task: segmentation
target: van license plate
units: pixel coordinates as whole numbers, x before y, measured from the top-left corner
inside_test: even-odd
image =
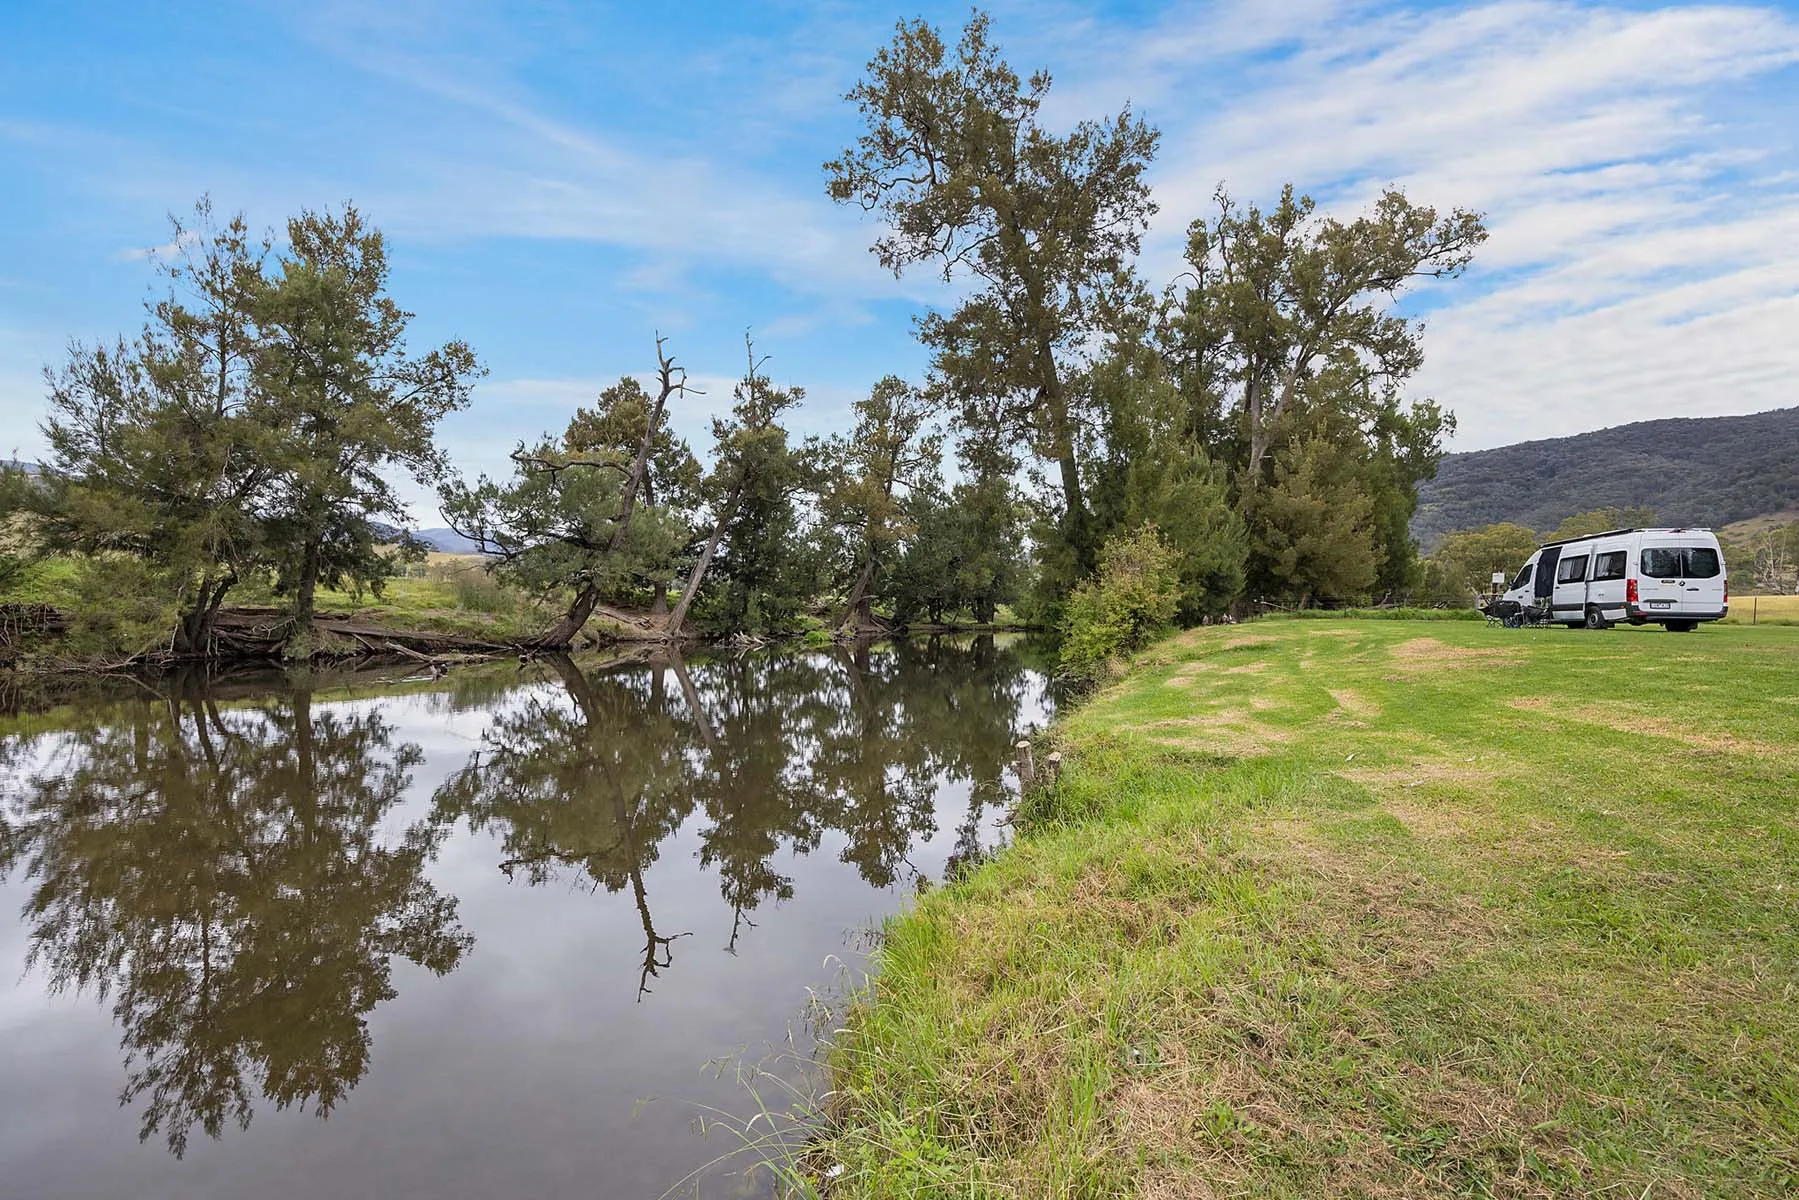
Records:
[[[1673,602],[1669,600],[1650,600],[1648,606],[1652,609],[1669,609],[1673,606]]]

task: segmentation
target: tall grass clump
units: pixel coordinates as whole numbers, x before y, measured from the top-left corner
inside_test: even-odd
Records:
[[[453,597],[456,606],[464,610],[489,614],[498,614],[510,611],[517,606],[518,598],[478,562],[466,561],[429,563],[426,577],[433,582],[445,586]]]

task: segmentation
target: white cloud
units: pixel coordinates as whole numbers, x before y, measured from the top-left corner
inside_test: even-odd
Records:
[[[1470,278],[1428,292],[1427,364],[1416,389],[1447,402],[1461,417],[1457,448],[1474,448],[1658,416],[1757,411],[1799,401],[1799,194],[1786,145],[1763,146],[1716,115],[1712,101],[1726,87],[1791,84],[1799,57],[1799,24],[1775,10],[1727,6],[1625,11],[1559,3],[1505,2],[1344,24],[1323,19],[1292,53],[1245,68],[1233,94],[1192,123],[1168,129],[1156,185],[1163,212],[1145,261],[1152,280],[1174,276],[1185,221],[1203,210],[1220,179],[1240,198],[1263,200],[1290,179],[1335,211],[1353,211],[1391,181],[1422,202],[1485,211],[1492,234]],[[1216,60],[1204,55],[1188,61],[1189,78],[1199,82]]]

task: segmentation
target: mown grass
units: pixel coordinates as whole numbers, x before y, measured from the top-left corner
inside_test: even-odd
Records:
[[[1799,639],[1791,629],[1547,631],[1369,621],[1264,623],[1184,633],[1141,654],[1131,673],[1059,723],[1065,778],[1030,804],[1018,844],[964,881],[929,894],[887,928],[874,991],[851,1010],[832,1050],[831,1120],[806,1165],[833,1176],[831,1197],[1787,1196],[1799,1193]]]

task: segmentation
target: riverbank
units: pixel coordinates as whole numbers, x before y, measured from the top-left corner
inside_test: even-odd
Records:
[[[835,1173],[831,1196],[1786,1195],[1799,1185],[1799,948],[1799,631],[1788,629],[1512,631],[1465,623],[1267,621],[1184,633],[1141,654],[1128,675],[1056,725],[1064,778],[1027,807],[1013,848],[888,925],[873,992],[849,1014],[832,1056],[834,1125],[806,1163]]]

